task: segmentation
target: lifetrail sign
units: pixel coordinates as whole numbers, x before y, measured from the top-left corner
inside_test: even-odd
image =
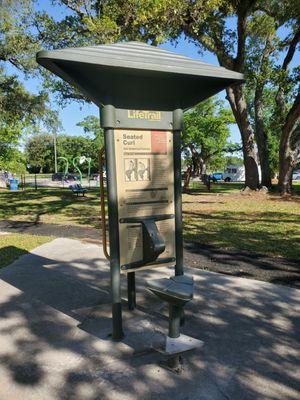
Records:
[[[37,62],[77,88],[100,108],[101,125],[104,129],[107,172],[110,254],[113,327],[113,339],[119,339],[123,337],[120,274],[126,272],[128,281],[128,301],[130,309],[135,307],[135,272],[143,268],[152,268],[160,266],[175,266],[175,276],[183,275],[182,222],[181,199],[181,136],[183,111],[229,86],[243,81],[243,75],[223,68],[211,65],[139,42],[129,42],[78,48],[70,48],[51,51],[42,51],[37,54]],[[176,286],[185,283],[177,281]]]

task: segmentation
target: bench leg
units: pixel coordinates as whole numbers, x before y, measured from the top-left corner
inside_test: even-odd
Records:
[[[129,272],[127,275],[127,286],[128,304],[128,309],[130,310],[134,310],[136,307],[136,296],[135,277],[135,272]]]

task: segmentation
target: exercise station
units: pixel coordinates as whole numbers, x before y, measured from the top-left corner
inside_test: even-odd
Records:
[[[193,277],[184,275],[183,254],[181,189],[181,137],[183,114],[191,107],[229,86],[244,80],[242,74],[195,60],[139,42],[128,42],[79,48],[69,48],[51,51],[42,51],[37,54],[38,63],[74,86],[88,99],[99,106],[101,126],[104,130],[105,142],[105,151],[100,152],[100,175],[104,158],[106,165],[109,248],[106,241],[103,175],[100,183],[102,206],[102,240],[105,254],[109,260],[111,281],[111,310],[112,315],[111,336],[114,341],[125,341],[128,335],[123,319],[125,313],[130,325],[130,314],[138,310],[136,287],[139,271],[167,267],[170,276],[147,280],[147,289],[160,301],[169,306],[169,331],[165,332],[163,344],[156,348],[168,357],[168,367],[178,370],[180,353],[202,346],[201,337],[191,337],[180,333],[181,326],[190,322],[185,318],[183,308],[193,297]],[[121,293],[121,277],[123,273],[127,278],[127,303]]]

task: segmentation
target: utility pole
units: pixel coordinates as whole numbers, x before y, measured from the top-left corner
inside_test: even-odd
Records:
[[[54,164],[55,171],[53,172],[57,173],[57,149],[56,142],[57,136],[55,131],[53,139],[54,143],[54,163],[55,165]]]

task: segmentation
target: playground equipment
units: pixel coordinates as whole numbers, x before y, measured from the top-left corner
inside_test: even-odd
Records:
[[[64,161],[65,165],[63,174],[62,179],[62,185],[64,186],[65,179],[68,174],[69,162],[67,158],[65,157],[60,156],[60,157],[57,158],[60,159]]]
[[[189,108],[229,86],[243,80],[243,75],[223,68],[214,66],[138,42],[130,42],[52,51],[42,51],[37,54],[37,61],[42,65],[79,89],[100,108],[101,124],[104,129],[107,173],[111,284],[112,306],[112,336],[116,341],[123,338],[123,331],[120,276],[126,273],[128,286],[128,307],[133,310],[136,304],[135,273],[142,268],[154,268],[162,266],[174,266],[175,278],[149,283],[149,289],[159,297],[170,304],[170,328],[164,352],[168,353],[169,338],[176,350],[172,363],[177,364],[180,352],[200,346],[200,341],[193,338],[182,340],[178,323],[184,304],[192,298],[193,288],[192,283],[182,278],[184,273],[182,239],[181,185],[181,137],[183,110]]]
[[[80,180],[80,184],[82,184],[82,173],[78,165],[78,164],[81,165],[87,162],[88,166],[88,173],[87,178],[90,188],[90,177],[91,161],[92,161],[90,157],[82,156],[76,156],[78,157],[74,157],[72,162],[75,169],[79,174]]]

